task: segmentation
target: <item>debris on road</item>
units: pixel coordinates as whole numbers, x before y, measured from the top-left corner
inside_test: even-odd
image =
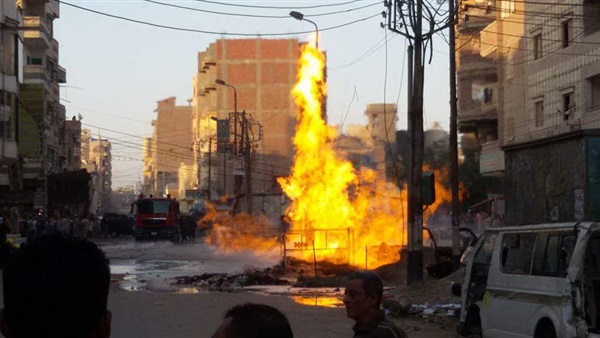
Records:
[[[210,291],[229,291],[242,288],[246,286],[261,285],[290,285],[289,281],[276,277],[269,273],[268,269],[264,270],[247,270],[243,273],[239,274],[211,273],[205,273],[200,275],[188,276],[180,276],[175,278],[174,285],[188,285],[200,288],[204,288]]]

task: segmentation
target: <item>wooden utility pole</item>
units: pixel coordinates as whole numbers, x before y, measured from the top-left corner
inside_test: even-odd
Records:
[[[252,147],[249,135],[251,126],[248,120],[245,111],[242,114],[242,121],[243,125],[242,134],[244,145],[244,156],[245,178],[245,190],[247,213],[252,215],[253,207],[253,197],[252,186],[251,173]]]
[[[453,270],[458,270],[460,263],[460,210],[458,184],[458,142],[457,119],[457,104],[456,81],[456,68],[455,25],[455,0],[449,0],[449,59],[450,69],[449,73],[450,97],[450,132],[449,149],[451,165],[450,179],[452,199],[452,256]]]

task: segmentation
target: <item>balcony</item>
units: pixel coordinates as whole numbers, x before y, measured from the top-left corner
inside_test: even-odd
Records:
[[[51,43],[50,41],[51,46],[46,50],[47,55],[50,59],[57,60],[59,59],[59,42],[55,39],[51,39]]]
[[[458,78],[468,76],[468,77],[487,76],[497,74],[497,64],[493,60],[484,58],[478,54],[460,54],[457,59],[457,74]]]
[[[59,18],[60,16],[60,5],[58,1],[54,0],[46,0],[48,1],[45,5],[45,13],[54,17],[55,18]]]
[[[481,88],[481,93],[477,93],[477,98],[472,98],[472,89],[470,89],[468,93],[459,93],[459,96],[465,96],[469,98],[460,100],[458,118],[460,132],[466,133],[476,131],[479,125],[492,124],[496,124],[498,119],[497,108],[497,83],[491,83]]]
[[[461,10],[459,15],[459,19],[457,27],[460,33],[465,33],[471,31],[478,31],[484,28],[496,19],[496,11],[494,10],[495,6],[493,2],[494,1],[476,0],[461,1]]]
[[[58,66],[56,67],[57,77],[57,82],[60,83],[66,83],[66,69],[60,66]]]
[[[497,47],[500,43],[499,38],[500,37],[499,32],[501,22],[495,21],[486,27],[480,33],[480,45],[481,43],[480,52],[481,56],[485,58],[489,57],[491,58],[496,54]]]
[[[42,65],[24,65],[23,70],[24,68],[23,78],[24,76],[24,83],[33,84],[42,84],[47,88],[45,89],[50,92],[49,87],[50,78],[47,72],[45,67]]]
[[[44,19],[38,16],[24,16],[23,21],[25,29],[24,32],[25,44],[35,49],[45,49],[51,46],[51,36],[50,30]]]

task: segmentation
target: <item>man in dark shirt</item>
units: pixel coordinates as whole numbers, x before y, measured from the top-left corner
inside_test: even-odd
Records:
[[[376,273],[369,271],[359,271],[351,274],[348,279],[345,291],[344,302],[346,308],[347,316],[356,322],[353,328],[354,334],[354,338],[365,338],[369,337],[384,338],[407,338],[406,333],[397,327],[390,321],[386,319],[382,310],[380,309],[383,292],[383,284],[381,279]]]

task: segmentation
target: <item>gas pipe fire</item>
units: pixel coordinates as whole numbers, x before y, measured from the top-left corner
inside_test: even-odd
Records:
[[[326,91],[324,53],[310,44],[303,44],[301,48],[297,81],[292,93],[298,108],[296,133],[293,140],[295,151],[294,163],[289,177],[282,178],[278,181],[286,195],[292,201],[285,214],[290,227],[283,241],[288,254],[307,261],[326,260],[335,263],[345,263],[370,269],[399,260],[401,246],[406,243],[406,208],[407,192],[405,188],[399,189],[393,183],[379,177],[376,171],[366,168],[357,168],[334,149],[333,142],[337,136],[336,129],[327,125],[323,112],[323,104]],[[242,249],[264,252],[278,248],[279,243],[246,232],[228,237],[236,240],[230,243],[221,242],[220,249],[224,251],[234,251]],[[428,208],[428,213],[432,212],[440,205],[449,201],[450,194],[439,181],[442,175],[436,171],[436,203]],[[231,223],[241,220],[239,214]],[[247,219],[244,224],[255,223]]]

